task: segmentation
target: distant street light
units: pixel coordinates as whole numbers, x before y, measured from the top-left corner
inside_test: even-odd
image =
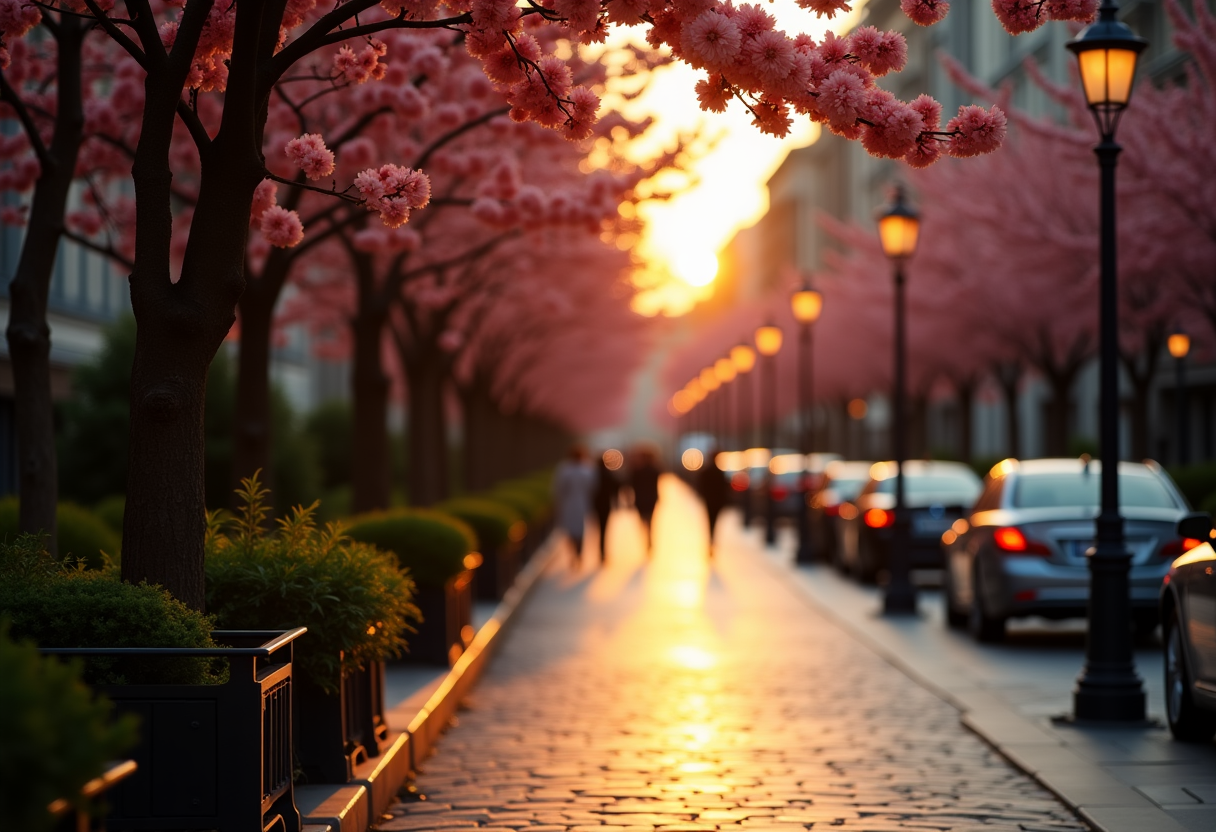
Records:
[[[894,189],[892,203],[880,210],[877,222],[883,251],[894,264],[894,365],[892,420],[891,424],[892,452],[896,467],[894,522],[888,560],[890,576],[884,593],[883,608],[885,614],[914,614],[917,610],[917,593],[911,579],[909,542],[909,519],[905,504],[905,486],[903,472],[907,441],[906,400],[905,262],[915,253],[919,231],[919,214],[906,202],[903,187],[898,185]]]
[[[1100,405],[1101,509],[1096,521],[1096,542],[1088,557],[1091,581],[1086,659],[1073,692],[1074,718],[1090,720],[1144,721],[1145,717],[1145,692],[1135,668],[1130,621],[1129,575],[1131,555],[1126,546],[1118,496],[1119,430],[1117,275],[1115,173],[1120,147],[1114,140],[1118,122],[1130,99],[1138,56],[1148,44],[1116,19],[1117,8],[1112,0],[1103,0],[1097,21],[1088,26],[1066,45],[1077,57],[1085,97],[1099,131],[1100,141],[1094,149],[1100,166]]]
[[[737,410],[739,430],[738,439],[740,451],[745,451],[754,443],[754,435],[749,435],[748,427],[753,422],[749,414],[754,413],[750,392],[749,374],[755,365],[756,359],[755,350],[745,343],[740,343],[730,349],[730,358],[739,374],[739,388],[737,396]],[[753,511],[750,487],[744,492],[743,505],[743,524],[745,529],[750,526]],[[745,477],[751,475],[745,466],[744,473]]]
[[[805,282],[791,297],[792,312],[800,327],[799,373],[798,380],[801,435],[799,449],[808,463],[804,469],[799,489],[798,524],[799,535],[796,561],[800,563],[811,563],[816,559],[809,525],[810,517],[808,503],[810,487],[809,455],[813,449],[812,402],[812,335],[811,326],[818,318],[822,310],[822,296],[810,286],[809,282]]]
[[[762,395],[767,413],[761,420],[765,433],[764,444],[769,450],[771,460],[776,443],[777,404],[776,399],[776,355],[780,351],[783,340],[783,331],[778,327],[769,323],[758,328],[755,332],[756,349],[764,358],[765,391]],[[772,495],[771,470],[766,476],[764,486],[766,515],[765,520],[765,544],[771,546],[776,543],[775,516],[775,506]]]
[[[1189,426],[1184,373],[1185,359],[1190,352],[1190,336],[1181,330],[1177,330],[1167,338],[1168,351],[1175,360],[1176,377],[1175,403],[1177,440],[1176,463],[1183,466],[1189,462]]]

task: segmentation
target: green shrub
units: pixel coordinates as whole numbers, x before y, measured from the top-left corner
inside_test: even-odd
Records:
[[[353,415],[351,403],[341,400],[330,400],[317,407],[305,420],[304,430],[311,438],[318,451],[318,458],[322,475],[321,486],[326,489],[333,489],[350,484],[353,434]]]
[[[481,552],[485,554],[502,546],[509,541],[519,541],[523,539],[527,528],[522,516],[518,511],[504,504],[490,499],[471,497],[461,497],[446,501],[436,506],[438,510],[445,512],[467,523],[475,531]]]
[[[124,584],[111,572],[86,571],[78,564],[52,559],[35,536],[24,535],[0,545],[0,611],[10,619],[14,638],[30,638],[43,647],[212,647],[210,618],[190,609],[157,586]],[[212,660],[183,657],[88,657],[83,678],[90,684],[202,684],[223,681],[223,665]]]
[[[441,585],[464,570],[466,556],[476,549],[477,539],[475,533],[466,523],[440,511],[424,509],[395,509],[390,511],[371,513],[355,517],[347,531],[350,537],[393,553],[414,580],[420,584]]]
[[[1211,493],[1197,506],[1198,510],[1208,513],[1208,514],[1216,516],[1216,492]]]
[[[80,666],[40,656],[34,645],[15,642],[8,637],[9,622],[0,620],[0,708],[0,800],[0,823],[5,829],[39,832],[55,827],[46,807],[60,797],[78,804],[81,787],[104,771],[107,764],[136,742],[136,719],[129,715],[116,721],[110,719],[112,704],[100,696],[96,699],[80,679]]]
[[[272,532],[265,529],[267,494],[255,477],[245,480],[237,493],[241,504],[234,518],[223,524],[212,516],[206,542],[207,605],[222,629],[285,629],[305,625],[309,632],[299,641],[298,666],[326,690],[337,691],[343,667],[352,668],[399,655],[405,646],[404,633],[420,614],[412,602],[414,583],[399,569],[394,556],[348,538],[336,524],[318,530],[314,518],[316,504],[308,508],[297,507],[289,518],[280,519]]]
[[[117,557],[121,547],[120,537],[96,514],[74,503],[60,502],[57,508],[58,540],[58,551],[62,558],[83,559],[91,569],[101,568],[104,564],[101,552]],[[18,533],[19,502],[16,496],[0,497],[0,538],[7,540],[15,538]]]
[[[512,508],[522,515],[529,525],[537,525],[545,519],[548,511],[548,496],[541,500],[534,491],[511,484],[501,484],[483,496],[487,499],[502,503]]]
[[[1210,495],[1216,494],[1216,463],[1202,463],[1186,466],[1170,466],[1167,471],[1192,506],[1201,506]]]
[[[117,535],[121,538],[125,511],[125,495],[113,495],[102,500],[94,506],[93,513],[98,517]]]

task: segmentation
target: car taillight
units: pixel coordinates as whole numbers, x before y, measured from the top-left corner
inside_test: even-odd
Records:
[[[840,510],[840,504],[828,504],[823,506],[823,511],[826,516],[831,517],[839,516]]]
[[[1000,527],[993,532],[993,542],[1000,551],[1013,554],[1051,555],[1051,551],[1046,544],[1027,538],[1018,527]]]
[[[877,508],[873,508],[866,511],[863,516],[863,521],[868,527],[877,529],[891,527],[895,521],[895,515],[894,511],[886,510]]]
[[[1171,541],[1162,546],[1160,553],[1161,556],[1178,556],[1202,544],[1202,540],[1191,538],[1183,538],[1183,539]]]
[[[750,482],[749,474],[742,472],[737,472],[731,476],[730,483],[732,489],[739,492],[743,492],[748,490]]]
[[[782,486],[773,486],[770,491],[772,499],[779,502],[784,500],[789,495],[789,490]]]

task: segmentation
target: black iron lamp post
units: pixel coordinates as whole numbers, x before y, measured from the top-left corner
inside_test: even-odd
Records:
[[[715,405],[717,404],[715,393],[720,388],[721,384],[716,375],[712,366],[701,369],[699,376],[700,384],[707,394],[706,407],[707,424],[705,430],[711,436],[711,442],[718,432],[719,428]]]
[[[1114,139],[1118,121],[1130,98],[1137,60],[1147,43],[1116,19],[1117,6],[1110,0],[1103,0],[1097,21],[1080,32],[1067,46],[1077,56],[1084,94],[1101,136],[1095,150],[1100,168],[1100,409],[1101,507],[1096,523],[1096,546],[1089,551],[1090,589],[1086,659],[1073,692],[1073,718],[1086,720],[1142,721],[1145,717],[1145,694],[1134,664],[1130,618],[1129,575],[1131,556],[1126,546],[1118,495],[1119,429],[1115,170],[1120,147]]]
[[[806,461],[799,489],[798,524],[799,536],[795,562],[810,563],[816,559],[810,527],[810,515],[808,501],[811,495],[809,457],[813,449],[812,402],[812,325],[818,318],[822,310],[822,296],[810,286],[809,282],[805,282],[791,297],[792,313],[799,324],[799,372],[798,379],[800,422],[800,451]]]
[[[1177,441],[1176,462],[1179,466],[1189,463],[1189,426],[1185,382],[1185,361],[1190,349],[1190,336],[1179,328],[1168,336],[1167,347],[1170,354],[1175,360],[1176,379],[1175,400]]]
[[[753,412],[750,391],[749,375],[755,364],[756,358],[754,349],[745,343],[740,343],[730,349],[730,358],[738,373],[739,385],[737,396],[737,409],[739,429],[739,450],[745,453],[752,444],[754,437],[748,429],[752,421],[749,414]],[[753,516],[750,483],[743,496],[743,525],[745,529],[749,527]],[[746,466],[743,473],[750,474]],[[743,458],[746,460],[746,452]]]
[[[906,377],[905,282],[904,263],[915,253],[919,231],[919,215],[906,201],[903,187],[896,185],[891,203],[880,210],[877,222],[883,251],[894,265],[894,364],[891,431],[892,454],[896,467],[894,522],[888,561],[890,577],[884,593],[883,610],[885,614],[915,614],[917,610],[917,593],[911,578],[909,543],[909,518],[905,506],[903,467],[906,454],[907,427],[906,420]]]
[[[763,396],[766,413],[761,421],[765,432],[764,443],[771,455],[775,449],[777,421],[776,356],[781,348],[783,340],[783,331],[772,323],[768,323],[755,330],[755,342],[757,351],[764,357],[764,389]],[[775,506],[772,496],[772,475],[770,467],[765,484],[765,542],[769,547],[776,543],[775,517]]]

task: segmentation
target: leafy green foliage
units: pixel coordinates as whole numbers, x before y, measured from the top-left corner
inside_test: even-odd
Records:
[[[58,549],[62,556],[84,560],[89,568],[98,569],[104,565],[103,552],[111,556],[118,556],[121,546],[120,537],[96,514],[74,503],[62,502],[57,505],[58,534],[59,538]],[[18,532],[19,503],[16,496],[0,498],[0,539],[14,539]]]
[[[403,508],[357,516],[353,519],[347,532],[352,538],[393,553],[402,567],[420,584],[441,585],[465,569],[465,557],[476,549],[477,535],[467,524],[447,514],[436,510]]]
[[[125,584],[112,572],[85,571],[80,563],[57,561],[44,551],[38,538],[26,535],[0,545],[0,611],[11,620],[13,637],[34,639],[41,647],[213,647],[211,619],[183,605],[158,586]],[[213,660],[182,657],[88,657],[83,677],[88,684],[206,684],[222,681],[224,670]]]
[[[336,523],[319,530],[314,519],[316,505],[295,508],[290,516],[279,520],[272,532],[266,529],[268,494],[256,477],[243,480],[236,515],[224,523],[212,515],[206,542],[207,605],[223,629],[284,629],[305,625],[309,632],[297,643],[296,664],[326,690],[337,691],[342,670],[399,655],[405,646],[404,634],[420,616],[412,602],[414,586],[392,555],[347,537]]]
[[[0,708],[0,806],[0,817],[5,829],[40,832],[55,826],[46,806],[60,797],[76,803],[83,785],[103,772],[106,765],[136,742],[136,720],[130,715],[116,721],[111,719],[112,704],[101,697],[95,698],[81,681],[79,663],[68,664],[40,656],[34,645],[16,642],[9,638],[9,622],[0,620]]]
[[[349,402],[341,400],[331,400],[320,405],[305,420],[304,431],[311,439],[317,449],[321,473],[321,486],[328,491],[351,483],[351,451],[353,440],[353,412]]]
[[[113,495],[102,500],[94,506],[93,513],[105,523],[113,532],[121,537],[125,510],[125,495]]]
[[[453,516],[467,523],[476,533],[479,547],[484,555],[512,541],[517,542],[523,539],[527,528],[522,516],[518,511],[502,503],[488,499],[473,497],[461,497],[446,501],[436,506],[437,509]]]
[[[513,483],[501,483],[483,497],[483,498],[507,505],[522,515],[529,524],[539,524],[545,517],[548,511],[548,495],[542,500],[531,488],[522,488]]]

